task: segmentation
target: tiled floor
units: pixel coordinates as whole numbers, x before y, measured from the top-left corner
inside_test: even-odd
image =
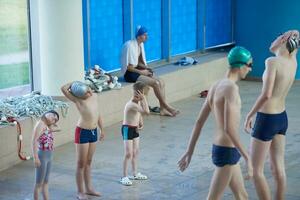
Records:
[[[104,195],[99,199],[124,200],[158,200],[162,199],[175,200],[183,199],[192,200],[202,200],[206,198],[212,174],[214,167],[211,162],[211,147],[214,124],[212,118],[208,119],[198,143],[195,153],[190,166],[184,173],[180,173],[177,168],[177,162],[187,145],[189,136],[203,100],[195,96],[173,104],[181,110],[181,114],[175,118],[170,118],[151,115],[145,119],[145,127],[141,134],[141,148],[139,170],[149,176],[149,181],[135,181],[133,186],[127,187],[118,184],[122,170],[121,166],[123,154],[123,145],[120,133],[121,122],[106,128],[106,140],[98,144],[93,165],[93,180],[95,187]],[[286,165],[288,181],[288,186],[286,200],[300,200],[300,192],[299,188],[300,180],[300,150],[299,146],[300,138],[300,115],[299,111],[300,103],[300,82],[295,83],[287,100],[287,110],[289,118],[289,127],[287,135],[286,156]],[[75,199],[76,188],[75,183],[75,150],[73,142],[60,147],[55,150],[54,163],[50,183],[50,192],[52,200],[68,200]],[[32,160],[18,165],[0,173],[0,200],[17,200],[32,199],[32,190],[34,178],[34,170]],[[240,87],[242,102],[242,124],[246,113],[254,102],[260,91],[261,83],[242,81]],[[246,187],[251,200],[257,199],[253,184],[248,181]],[[249,144],[250,136],[244,133],[241,127],[241,138],[245,146]],[[273,182],[267,161],[265,172],[273,189]],[[227,189],[223,199],[228,200],[234,199],[229,189]]]

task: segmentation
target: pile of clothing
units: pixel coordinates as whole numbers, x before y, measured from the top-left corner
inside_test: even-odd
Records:
[[[117,76],[113,76],[108,73],[107,73],[102,69],[101,69],[99,65],[95,65],[94,68],[92,68],[85,72],[85,83],[95,92],[100,92],[105,90],[116,89],[121,89],[121,83],[118,82],[118,78]]]
[[[178,61],[173,64],[178,65],[183,65],[181,66],[194,65],[198,63],[198,62],[197,60],[191,57],[184,57],[178,60]]]

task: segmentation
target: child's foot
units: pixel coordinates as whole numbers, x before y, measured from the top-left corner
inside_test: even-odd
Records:
[[[137,174],[133,176],[129,176],[130,179],[135,180],[146,180],[149,178],[147,176],[140,173],[137,173]]]
[[[78,193],[77,195],[77,199],[80,200],[88,200],[88,196],[87,198],[86,194],[82,193]]]
[[[100,197],[101,195],[101,193],[97,192],[92,189],[91,190],[87,190],[86,193],[87,195]]]
[[[131,186],[132,185],[132,181],[130,181],[128,177],[122,177],[120,181],[121,184],[127,186]]]

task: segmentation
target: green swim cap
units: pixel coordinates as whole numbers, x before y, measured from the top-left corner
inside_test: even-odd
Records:
[[[240,46],[235,46],[237,47],[232,48],[228,54],[228,61],[230,65],[230,68],[239,68],[244,65],[247,64],[252,57],[250,51]]]

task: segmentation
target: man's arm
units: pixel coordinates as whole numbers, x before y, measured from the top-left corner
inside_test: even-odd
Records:
[[[100,130],[100,139],[99,137],[100,140],[104,139],[105,134],[104,133],[104,129],[102,119],[99,113],[98,121],[96,122],[98,122],[98,126]]]
[[[211,111],[210,107],[208,103],[208,100],[206,99],[203,105],[199,114],[196,122],[193,129],[192,134],[190,138],[188,147],[187,151],[193,154],[196,143],[201,133],[201,131]]]
[[[73,82],[69,83],[68,83],[62,86],[61,89],[62,92],[65,96],[67,98],[71,101],[75,103],[76,103],[78,99],[74,96],[72,94],[70,91],[70,88]]]
[[[211,109],[209,105],[208,100],[206,99],[201,109],[196,122],[193,129],[192,133],[190,137],[188,147],[185,153],[178,162],[179,169],[182,171],[184,171],[188,166],[191,160],[194,150],[196,144],[199,137],[201,133],[201,131],[211,111]]]
[[[153,74],[148,70],[146,69],[144,70],[140,70],[135,67],[131,64],[129,64],[127,68],[128,71],[138,73],[145,76],[149,76]]]
[[[237,118],[236,112],[240,112],[239,108],[237,108],[237,105],[241,102],[238,102],[239,96],[238,89],[236,88],[232,88],[225,92],[226,95],[224,101],[224,131],[228,136],[231,140],[234,145],[238,150],[241,154],[244,159],[245,159],[247,167],[247,176],[244,178],[248,179],[252,177],[253,175],[253,168],[251,160],[248,153],[247,152],[241,142],[240,139],[238,130],[239,130],[237,123],[241,120]]]
[[[241,119],[237,118],[236,112],[240,112],[239,108],[239,104],[238,100],[239,96],[238,89],[233,87],[232,87],[225,92],[226,96],[224,98],[224,131],[229,137],[234,145],[240,152],[245,159],[248,160],[249,158],[248,154],[241,143],[238,130],[239,130],[237,123]]]
[[[32,149],[32,153],[34,161],[35,167],[39,167],[41,163],[40,162],[38,155],[38,141],[37,141],[43,128],[45,128],[45,126],[44,126],[42,121],[41,120],[35,125],[32,135],[32,146],[31,144]]]
[[[138,62],[138,66],[143,67],[141,68],[147,69],[148,68],[146,64],[147,63],[144,63],[143,59],[141,54],[140,54]]]

